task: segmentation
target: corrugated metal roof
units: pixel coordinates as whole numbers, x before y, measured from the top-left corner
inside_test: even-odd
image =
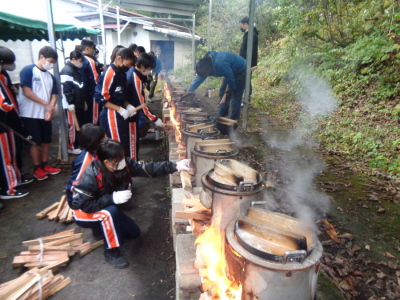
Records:
[[[209,1],[205,0],[144,0],[117,0],[117,3],[122,7],[126,9],[132,9],[153,12],[178,15],[186,16],[190,16],[194,14],[198,9],[201,5]]]

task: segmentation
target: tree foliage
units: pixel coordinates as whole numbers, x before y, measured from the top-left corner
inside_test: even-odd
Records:
[[[370,168],[388,172],[395,175],[400,173],[400,161],[397,154],[400,149],[400,134],[399,130],[400,116],[400,2],[396,0],[276,0],[262,1],[258,0],[255,19],[259,34],[259,67],[253,77],[253,105],[262,110],[283,120],[292,120],[299,108],[294,95],[298,86],[288,79],[294,66],[312,67],[315,72],[329,81],[339,100],[340,106],[336,113],[322,123],[316,134],[328,149],[361,158],[357,161],[369,164]],[[212,50],[238,53],[242,36],[238,26],[238,21],[247,14],[249,2],[242,0],[214,0],[213,5],[213,14],[211,38]],[[208,8],[204,7],[198,20],[198,34],[207,37]],[[206,45],[199,45],[198,57],[204,54],[207,49]]]

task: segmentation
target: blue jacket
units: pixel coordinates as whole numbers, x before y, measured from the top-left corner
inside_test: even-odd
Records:
[[[162,68],[162,65],[160,60],[156,57],[155,58],[156,62],[156,66],[152,71],[152,73],[157,73],[161,72]]]
[[[238,55],[230,52],[224,51],[218,52],[212,51],[208,51],[207,54],[211,55],[213,63],[213,71],[210,76],[221,77],[225,77],[225,78],[230,90],[232,91],[236,89],[235,79],[235,75],[244,72],[246,68],[246,60]],[[206,78],[204,78],[197,76],[193,81],[187,91],[195,91],[201,84]]]

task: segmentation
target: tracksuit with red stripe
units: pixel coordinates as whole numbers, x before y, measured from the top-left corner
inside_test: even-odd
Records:
[[[98,124],[100,111],[99,110],[99,106],[94,97],[95,89],[97,83],[99,79],[99,75],[96,68],[96,64],[94,60],[89,56],[83,52],[84,57],[83,64],[80,70],[82,76],[83,84],[83,93],[85,96],[85,101],[87,105],[87,111],[85,111],[85,123],[89,123]]]
[[[7,129],[0,125],[0,184],[1,192],[5,194],[12,195],[16,192],[15,188],[20,180],[20,174],[19,169],[17,165],[16,158],[16,153],[15,138],[13,132]],[[14,106],[9,99],[5,96],[3,92],[3,87],[0,90],[0,121],[7,126],[11,127],[8,114],[14,110]]]
[[[3,70],[0,74],[0,84],[3,94],[9,103],[13,103],[14,109],[7,113],[7,118],[10,126],[16,133],[24,134],[22,122],[19,113],[18,101],[13,89],[11,80],[7,72]],[[22,162],[22,150],[23,144],[22,140],[14,135],[14,139],[15,149],[13,150],[13,154],[15,158],[18,167],[21,172],[23,167]],[[18,180],[20,180],[20,173],[18,170]]]
[[[135,67],[131,67],[127,73],[128,89],[128,102],[135,107],[146,103],[145,98],[145,88],[147,81],[147,76],[144,75],[138,70]],[[139,115],[143,114],[154,123],[158,118],[155,114],[153,114],[149,108],[145,107],[137,113],[134,117],[129,119],[130,122],[134,122],[138,133],[139,127]],[[136,152],[137,154],[139,151],[139,136],[140,135],[136,134],[135,144]],[[136,156],[136,160],[139,158]]]
[[[103,175],[100,170],[101,161],[95,160],[88,165],[81,178],[73,183],[73,188],[74,195],[70,206],[74,211],[74,219],[79,226],[87,228],[94,228],[100,224],[106,244],[106,248],[115,248],[121,246],[124,240],[137,238],[140,234],[140,229],[136,223],[130,218],[119,210],[113,201],[113,191],[109,192],[105,191],[103,184]],[[176,170],[176,164],[168,161],[164,162],[151,162],[147,163],[141,162],[137,162],[128,157],[126,158],[127,166],[126,171],[133,177],[159,177],[174,173]],[[121,187],[121,190],[128,190],[129,186]]]
[[[85,122],[84,102],[85,102],[83,90],[84,86],[79,68],[78,68],[68,60],[66,64],[60,73],[60,77],[63,89],[63,93],[68,104],[75,106],[75,111],[76,119],[81,127]],[[69,140],[68,149],[73,150],[79,148],[79,143],[77,137],[77,133],[76,129],[75,120],[73,117],[73,113],[67,109],[66,114],[69,126],[68,132]]]
[[[108,100],[115,105],[125,108],[125,102],[129,102],[128,99],[126,74],[119,71],[119,69],[113,64],[111,64],[101,75],[95,91],[95,99],[103,108],[100,115],[100,126],[104,128],[108,137],[120,142],[124,148],[126,156],[128,156],[137,161],[136,144],[135,146],[136,136],[136,123],[131,121],[134,117],[126,120],[115,110],[104,107]]]

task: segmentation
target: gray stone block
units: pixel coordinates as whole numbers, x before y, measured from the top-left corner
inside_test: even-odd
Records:
[[[194,245],[197,238],[197,236],[190,234],[178,234],[176,237],[176,244],[177,248],[176,255],[176,267],[177,273],[181,276],[188,274],[196,274],[199,278],[198,270],[194,268],[194,264],[196,257],[196,245]]]

